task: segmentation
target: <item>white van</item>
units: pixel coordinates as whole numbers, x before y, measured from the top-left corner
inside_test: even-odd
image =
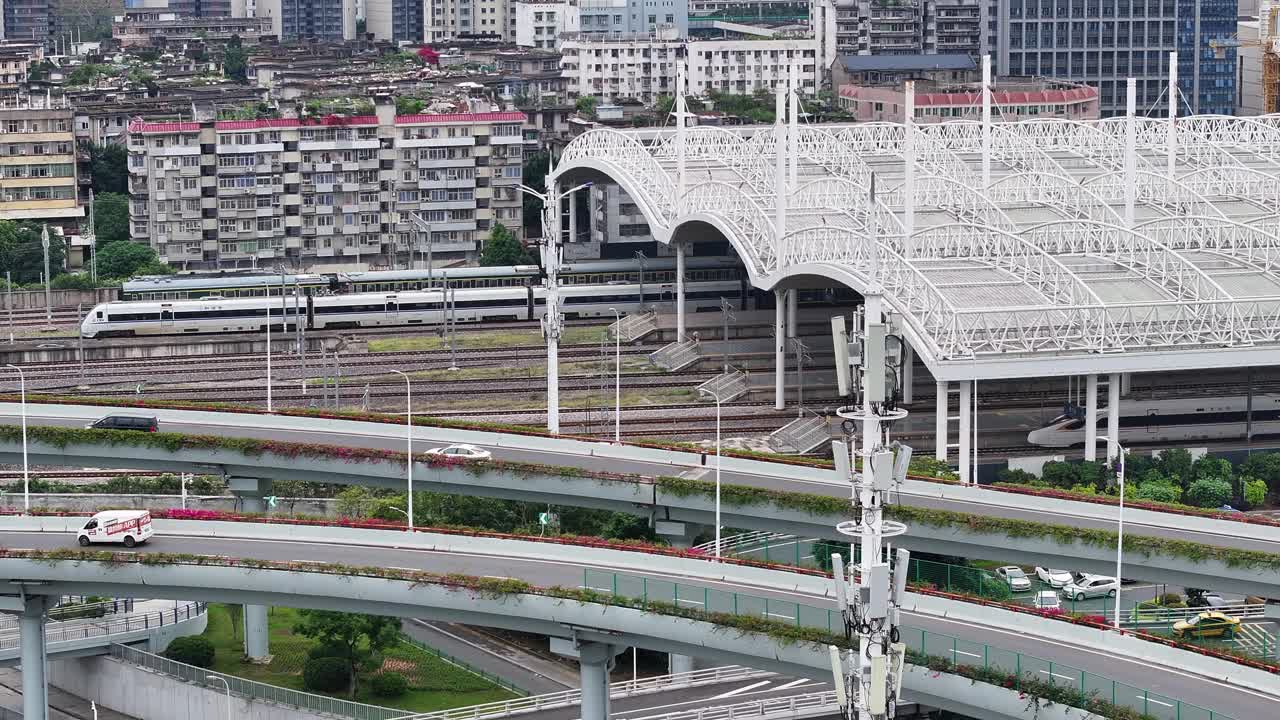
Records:
[[[98,512],[78,531],[78,541],[81,546],[87,546],[91,543],[120,542],[127,547],[133,547],[148,540],[153,534],[151,516],[147,510],[116,510]]]

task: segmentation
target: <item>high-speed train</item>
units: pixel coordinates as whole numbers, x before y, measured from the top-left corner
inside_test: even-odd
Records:
[[[1124,443],[1230,439],[1246,436],[1249,402],[1247,396],[1189,399],[1147,400],[1125,400],[1121,402],[1119,442]],[[1078,408],[1056,417],[1044,426],[1028,433],[1028,443],[1039,447],[1064,448],[1083,444],[1085,440],[1084,411]],[[1252,435],[1280,434],[1280,395],[1255,395],[1252,399]],[[1098,413],[1097,430],[1099,438],[1106,435],[1106,410],[1101,408]]]
[[[211,297],[195,300],[102,303],[94,307],[85,318],[80,331],[85,338],[150,335],[205,334],[265,331],[269,312],[273,327],[283,323],[290,328],[300,323],[311,329],[443,324],[447,315],[443,290],[391,293],[360,293],[340,295],[234,298]],[[568,318],[613,317],[613,308],[625,314],[652,307],[662,311],[674,311],[675,284],[671,283],[571,285],[560,289],[561,312]],[[511,287],[490,289],[462,289],[451,292],[456,322],[469,322],[540,319],[545,315],[546,289],[541,287]],[[734,281],[686,282],[686,309],[692,312],[719,310],[722,298],[739,305],[743,293],[742,283]]]

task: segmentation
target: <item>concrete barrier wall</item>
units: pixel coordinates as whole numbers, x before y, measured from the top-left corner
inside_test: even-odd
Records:
[[[115,288],[99,288],[95,290],[50,290],[50,298],[53,308],[74,308],[79,304],[85,305],[86,309],[92,305],[117,299],[119,290]],[[45,292],[41,290],[16,290],[12,293],[0,292],[0,309],[7,311],[11,303],[14,310],[33,309],[43,309],[45,305]]]
[[[75,695],[93,700],[105,707],[137,718],[182,718],[186,720],[225,720],[228,716],[245,720],[332,720],[326,717],[294,708],[230,696],[231,712],[227,711],[227,694],[203,686],[191,684],[109,657],[95,657],[50,662],[48,678],[51,684]]]

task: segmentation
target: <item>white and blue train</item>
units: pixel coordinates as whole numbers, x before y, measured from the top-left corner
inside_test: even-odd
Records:
[[[1120,444],[1131,444],[1244,438],[1247,431],[1254,435],[1280,435],[1280,395],[1259,395],[1252,397],[1252,408],[1247,396],[1149,400],[1127,399],[1121,401],[1119,438]],[[1049,448],[1066,448],[1083,444],[1085,440],[1085,418],[1083,409],[1074,408],[1071,412],[1061,414],[1043,426],[1029,433],[1027,440],[1030,445]],[[1106,409],[1100,409],[1096,425],[1098,437],[1105,437],[1107,429]]]

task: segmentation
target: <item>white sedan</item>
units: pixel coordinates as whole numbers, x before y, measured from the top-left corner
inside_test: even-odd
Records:
[[[1017,592],[1026,591],[1031,589],[1031,583],[1021,568],[1016,566],[1005,566],[996,569],[996,574],[1006,581],[1012,591]]]
[[[482,448],[468,444],[458,444],[445,447],[433,448],[426,451],[427,455],[436,455],[448,457],[475,460],[486,460],[492,457],[491,452]]]
[[[1068,571],[1037,566],[1035,569],[1035,573],[1038,579],[1049,586],[1055,588],[1060,588],[1074,581],[1072,574]]]

